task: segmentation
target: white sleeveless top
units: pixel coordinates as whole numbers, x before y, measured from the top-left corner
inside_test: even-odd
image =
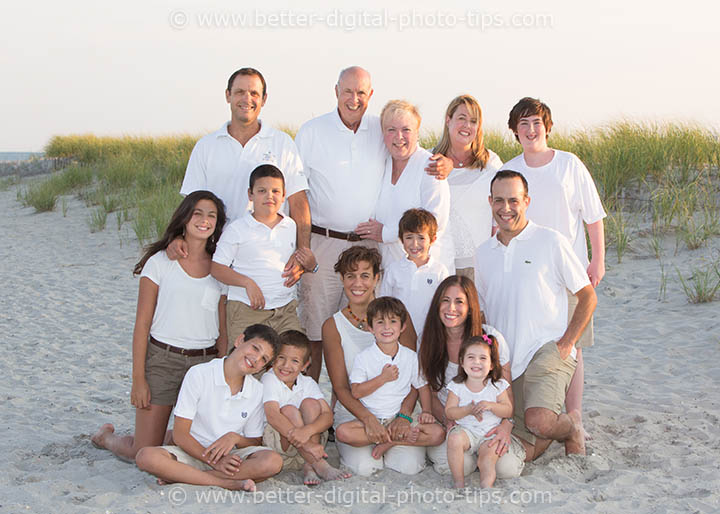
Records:
[[[341,339],[341,344],[344,354],[344,359],[348,377],[352,370],[353,364],[357,355],[375,343],[375,339],[372,333],[361,330],[356,327],[339,311],[332,316]],[[351,413],[342,405],[340,401],[337,400],[334,411],[334,419],[333,426],[336,427],[340,424],[353,420],[356,417]]]

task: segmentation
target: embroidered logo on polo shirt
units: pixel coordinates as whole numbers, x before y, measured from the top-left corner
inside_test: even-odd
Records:
[[[274,163],[275,161],[274,157],[271,151],[267,151],[262,157],[263,162],[264,161],[267,161],[271,163]]]
[[[433,279],[432,278],[428,278],[427,281],[427,282],[429,285],[433,283]]]
[[[525,260],[524,263],[529,264],[531,264],[531,261],[527,260]]]
[[[248,414],[247,412],[242,412],[241,416],[243,417],[241,418],[246,418]]]

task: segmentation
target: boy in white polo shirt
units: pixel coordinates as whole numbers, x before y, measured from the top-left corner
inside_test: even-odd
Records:
[[[244,334],[237,338],[229,356],[192,367],[186,374],[181,387],[174,413],[173,441],[178,446],[145,447],[136,456],[137,467],[159,477],[159,483],[178,482],[199,485],[213,485],[231,489],[255,490],[255,483],[279,473],[282,468],[282,457],[267,447],[260,446],[264,423],[262,396],[263,386],[252,376],[272,362],[278,348],[278,335],[272,328],[262,325],[254,325],[247,328]]]
[[[296,312],[295,286],[287,287],[283,275],[287,261],[293,253],[307,271],[313,271],[316,266],[315,258],[307,247],[296,252],[296,223],[289,217],[278,214],[285,198],[284,179],[282,173],[272,164],[259,165],[251,174],[248,195],[254,209],[232,223],[223,231],[214,254],[211,273],[219,281],[229,286],[227,312],[228,336],[232,341],[251,324],[266,324],[281,333],[287,330],[302,330]]]
[[[431,397],[429,387],[419,373],[417,353],[399,344],[399,336],[405,328],[408,313],[401,301],[391,297],[381,297],[372,301],[367,307],[367,317],[370,329],[375,337],[376,343],[357,355],[349,379],[352,393],[386,428],[395,417],[403,417],[413,424],[407,440],[400,439],[376,445],[371,453],[374,458],[379,459],[395,445],[436,446],[443,442],[445,434],[444,430],[431,413]],[[372,444],[361,421],[355,420],[337,426],[336,440],[352,446],[360,447]],[[401,405],[408,395],[413,395],[419,391],[422,412],[415,421],[400,412]]]
[[[327,429],[332,425],[333,415],[317,383],[311,377],[303,375],[310,363],[310,344],[308,338],[301,331],[291,330],[283,333],[280,337],[280,347],[272,369],[262,376],[264,409],[267,421],[263,437],[264,444],[279,453],[283,458],[283,470],[303,470],[305,485],[318,485],[321,479],[332,480],[347,478],[351,475],[334,468],[325,460],[326,454],[324,449],[328,436]]]
[[[406,258],[394,261],[386,267],[380,289],[380,296],[390,296],[400,299],[407,308],[419,341],[423,330],[429,306],[438,284],[449,275],[447,267],[428,253],[437,236],[437,221],[434,215],[425,209],[414,208],[406,211],[399,221],[399,236],[406,254]]]

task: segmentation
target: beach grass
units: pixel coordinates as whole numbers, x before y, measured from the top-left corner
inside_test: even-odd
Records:
[[[640,237],[643,231],[634,231],[631,226],[637,217],[647,216],[651,224],[648,243],[642,247],[658,259],[663,255],[662,240],[666,234],[676,234],[676,250],[681,244],[690,249],[702,248],[711,237],[720,233],[720,139],[715,131],[698,125],[621,120],[592,128],[565,133],[556,129],[551,132],[548,142],[551,147],[575,153],[588,167],[609,216],[606,220],[606,244],[615,250],[618,262],[622,261],[632,238]],[[99,137],[88,134],[53,137],[46,147],[46,156],[71,159],[72,165],[18,191],[18,200],[40,211],[55,209],[59,197],[75,193],[90,207],[96,208],[89,223],[93,229],[100,230],[107,225],[100,218],[115,211],[118,229],[126,222],[131,222],[133,231],[142,245],[159,237],[180,200],[179,189],[191,151],[199,137],[188,135],[157,137]],[[509,130],[489,130],[484,133],[485,144],[505,162],[521,153],[521,147]],[[432,150],[441,136],[441,131],[422,129],[419,143],[422,147]],[[298,127],[282,124],[279,128],[294,138]],[[17,183],[10,177],[0,184],[7,188]],[[690,278],[684,283],[690,285],[700,279]]]

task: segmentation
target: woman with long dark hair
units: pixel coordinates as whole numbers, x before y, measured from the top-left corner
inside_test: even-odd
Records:
[[[510,360],[509,349],[502,334],[493,327],[486,324],[478,302],[478,293],[472,280],[462,275],[454,275],[445,279],[437,288],[428,311],[419,349],[419,366],[433,393],[433,415],[449,429],[454,425],[453,421],[446,419],[445,412],[445,405],[448,395],[447,384],[458,374],[459,360],[459,351],[463,341],[475,336],[492,335],[497,339],[503,378],[511,385]],[[497,453],[501,456],[509,449],[512,426],[510,421],[504,420],[499,426],[488,433],[488,437],[495,436],[488,444],[496,447]],[[433,462],[437,473],[449,473],[445,447],[441,446],[428,449],[428,455]],[[476,465],[475,460],[466,458],[465,463],[466,474],[472,472]],[[508,393],[512,402],[512,390],[508,387]]]
[[[135,435],[117,436],[111,423],[104,424],[91,438],[95,445],[109,450],[122,459],[133,460],[141,447],[163,445],[169,418],[185,374],[191,366],[225,355],[227,344],[225,317],[225,294],[221,285],[210,274],[211,259],[226,219],[223,202],[209,191],[196,191],[186,196],[173,215],[164,234],[160,240],[147,246],[142,257],[134,269],[134,275],[141,275],[132,349],[133,361],[131,403],[136,409]],[[170,243],[179,236],[183,236],[188,246],[188,257],[181,260],[169,260],[165,251]]]

